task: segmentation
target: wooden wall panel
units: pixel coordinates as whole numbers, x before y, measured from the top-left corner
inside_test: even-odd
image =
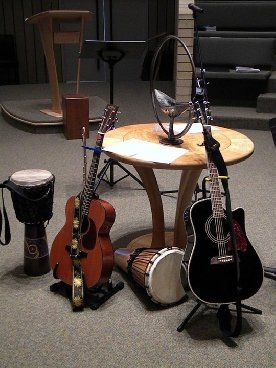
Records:
[[[3,10],[3,18],[4,30],[3,34],[13,35],[15,31],[14,26],[13,4],[11,1],[2,0]]]
[[[35,45],[35,31],[33,26],[28,25],[24,22],[25,38],[25,50],[26,54],[27,70],[27,82],[30,83],[36,83],[37,79],[36,70]],[[23,18],[24,20],[28,17],[29,17],[33,15],[32,3],[31,1],[25,1],[27,0],[23,1]]]
[[[35,51],[34,56],[36,67],[36,83],[45,83],[47,79],[46,64],[44,56],[44,54],[40,37],[39,32],[38,30],[35,30],[34,26],[30,25],[26,27],[29,27],[33,29],[34,37],[34,47]],[[42,6],[41,1],[37,0],[39,1],[33,1],[32,7],[33,11],[33,14],[37,14],[41,12],[42,10]]]
[[[23,0],[12,0],[13,7],[14,23],[14,29],[15,41],[17,53],[18,60],[19,82],[25,84],[23,83],[28,83],[28,78],[27,59],[26,54],[27,56],[25,45],[25,27],[23,7]]]
[[[47,71],[39,33],[35,26],[31,25],[25,23],[25,18],[45,10],[54,9],[52,8],[58,9],[59,0],[0,0],[0,34],[13,35],[14,37],[17,55],[18,63],[19,83],[43,83],[47,81]],[[60,74],[61,75],[60,61],[58,62]],[[60,60],[60,54],[57,58]]]
[[[0,0],[0,34],[4,34],[5,24],[4,15],[3,0]]]
[[[10,34],[14,36],[17,54],[19,74],[19,83],[44,83],[48,81],[47,70],[38,29],[35,25],[25,24],[25,18],[43,11],[60,8],[61,0],[0,0],[0,34]],[[175,29],[174,25],[175,21],[175,0],[143,0],[145,4],[146,10],[141,17],[145,16],[146,19],[141,19],[141,24],[137,26],[137,39],[139,39],[139,31],[142,35],[146,34],[149,38],[161,32],[174,33]],[[63,71],[62,68],[62,58],[61,49],[58,45],[55,49],[59,79],[62,80]],[[116,24],[122,34],[126,24],[123,20]],[[129,2],[120,1],[125,6],[120,6],[126,14],[129,7]],[[82,2],[81,0],[75,4],[82,8]],[[94,8],[97,0],[91,0]],[[118,78],[120,78],[121,72],[118,68],[119,73]],[[130,76],[133,74],[130,67]],[[93,67],[97,67],[94,62]],[[116,6],[116,0],[113,5]],[[137,18],[137,24],[139,23]]]

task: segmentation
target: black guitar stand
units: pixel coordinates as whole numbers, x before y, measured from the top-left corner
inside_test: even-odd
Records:
[[[144,188],[144,185],[141,180],[140,180],[127,169],[120,163],[117,161],[111,158],[103,160],[105,164],[104,166],[101,170],[98,175],[98,181],[95,187],[96,191],[98,187],[99,186],[101,181],[103,181],[110,185],[112,187],[117,183],[122,180],[128,176],[129,176],[137,182]],[[114,166],[117,166],[127,174],[123,176],[116,180],[114,180]],[[109,169],[109,179],[108,179],[106,174]]]
[[[84,307],[90,307],[93,311],[97,309],[108,300],[116,293],[124,288],[124,282],[119,282],[113,286],[111,279],[109,281],[99,286],[91,287],[93,288],[88,288],[84,285]],[[50,286],[50,291],[54,292],[66,297],[71,301],[72,297],[72,286],[68,285],[61,281],[55,283]],[[77,312],[77,309],[72,310]]]
[[[186,326],[190,320],[201,306],[205,307],[207,309],[213,309],[217,310],[217,317],[219,321],[220,326],[223,327],[220,325],[226,322],[222,321],[224,318],[221,311],[224,310],[219,307],[213,307],[198,300],[197,299],[197,303],[194,307],[185,318],[182,323],[178,326],[177,330],[178,332],[182,332],[186,327]],[[262,311],[256,308],[241,303],[241,307],[248,313],[257,314],[261,315]],[[228,306],[230,305],[226,305],[224,306]],[[229,312],[231,312],[230,309]]]
[[[109,103],[113,105],[114,95],[114,66],[125,57],[134,58],[143,55],[150,40],[113,40],[113,14],[112,1],[109,1],[109,29],[104,30],[109,34],[109,40],[85,40],[79,58],[93,58],[104,61],[108,65],[109,71],[109,80],[110,84],[109,93]],[[98,179],[97,188],[103,180],[112,187],[117,183],[129,176],[142,186],[144,188],[142,181],[140,180],[121,164],[117,161],[113,159],[108,159],[104,161],[105,165],[97,176],[99,180]],[[114,180],[114,166],[118,166],[126,174],[117,180]],[[159,35],[151,39],[154,39],[163,35]],[[107,176],[107,172],[109,169],[109,179]]]
[[[276,280],[276,268],[274,267],[268,267],[264,266],[263,269],[264,267],[264,276],[271,279]]]
[[[85,40],[82,49],[80,56],[82,58],[93,58],[104,61],[108,65],[110,86],[109,91],[109,103],[114,104],[114,66],[125,57],[133,57],[140,49],[141,53],[146,44],[146,41],[117,41],[95,40]],[[102,180],[106,182],[111,187],[128,176],[132,178],[140,184],[144,188],[143,183],[119,162],[113,159],[104,160],[105,165],[104,166],[97,176],[98,180],[96,190]],[[118,166],[126,174],[117,180],[114,180],[114,166]],[[109,169],[109,179],[107,176],[107,172]]]
[[[224,191],[226,206],[226,216],[229,226],[229,231],[233,247],[234,255],[234,259],[236,267],[236,300],[234,303],[223,304],[219,303],[209,304],[202,301],[196,298],[196,304],[178,327],[176,331],[180,332],[184,330],[190,320],[198,310],[202,306],[208,309],[213,309],[217,310],[217,316],[220,329],[224,337],[237,337],[241,331],[242,325],[242,311],[244,310],[249,313],[262,315],[262,311],[258,309],[242,303],[241,295],[240,274],[240,270],[237,243],[233,225],[230,194],[228,186],[228,175],[225,163],[219,149],[219,143],[214,139],[210,133],[210,128],[208,120],[210,118],[207,106],[207,111],[203,109],[204,121],[203,128],[204,144],[207,155],[211,153],[213,160],[218,172],[218,176],[221,180]],[[208,106],[208,101],[205,77],[200,48],[197,21],[197,13],[201,13],[204,11],[192,3],[187,6],[192,9],[195,27],[195,44],[198,52],[200,67],[200,78],[195,93],[194,100],[199,101]],[[231,321],[232,317],[229,307],[232,304],[236,306],[236,320],[234,330],[232,331]],[[203,180],[202,193],[206,198],[206,180]]]

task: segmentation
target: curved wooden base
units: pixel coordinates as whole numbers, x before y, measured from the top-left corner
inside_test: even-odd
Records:
[[[150,233],[138,237],[138,238],[133,239],[128,245],[127,248],[133,250],[137,248],[150,248],[152,243],[152,233]],[[174,236],[174,232],[172,231],[170,232],[166,232],[164,233],[165,239],[165,247],[169,247],[173,246]],[[155,247],[158,248],[158,246]]]
[[[40,111],[45,114],[51,116],[58,118],[62,118],[63,117],[62,112],[62,110],[58,111],[54,111],[50,109],[41,109]]]

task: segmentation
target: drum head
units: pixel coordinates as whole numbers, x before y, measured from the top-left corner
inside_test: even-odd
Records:
[[[21,186],[27,187],[34,186],[38,186],[46,183],[53,178],[53,176],[50,172],[46,170],[36,169],[29,169],[27,170],[23,170],[16,172],[15,173],[11,175],[10,180],[15,184]]]
[[[147,270],[148,274],[149,272],[147,289],[149,294],[153,301],[164,305],[171,304],[175,303],[179,301],[184,297],[185,293],[181,282],[180,273],[181,263],[184,255],[184,251],[178,248],[168,249],[166,248],[159,251],[160,255],[152,259],[153,263],[148,266]]]

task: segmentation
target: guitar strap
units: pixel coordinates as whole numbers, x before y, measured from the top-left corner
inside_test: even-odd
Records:
[[[237,291],[236,310],[237,316],[235,328],[231,332],[231,316],[228,305],[220,305],[218,312],[219,326],[224,335],[230,337],[234,337],[238,336],[241,330],[242,326],[242,312],[240,294],[241,289],[240,286],[240,270],[238,258],[237,244],[234,230],[233,225],[231,202],[230,194],[228,184],[228,174],[226,166],[220,151],[219,149],[220,145],[207,130],[208,129],[203,129],[204,133],[204,144],[207,151],[211,156],[213,161],[217,168],[218,172],[221,177],[225,177],[225,179],[221,179],[222,185],[225,192],[225,197],[226,215],[230,233],[231,240],[233,245],[234,253],[234,257],[236,266],[237,284]]]
[[[82,269],[81,266],[80,259],[73,259],[73,274],[72,295],[72,303],[73,311],[82,310],[84,306],[83,275]]]
[[[80,224],[80,200],[78,196],[75,197],[74,218],[73,225],[72,238],[70,250],[70,256],[71,254],[73,272],[72,273],[73,278],[72,283],[72,307],[74,311],[82,310],[84,306],[84,292],[83,273],[80,259],[83,254],[79,248],[80,234],[79,228]],[[79,222],[74,222],[78,220]]]

